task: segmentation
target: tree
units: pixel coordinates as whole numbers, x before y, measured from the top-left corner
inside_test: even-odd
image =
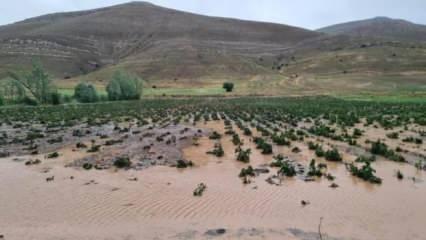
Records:
[[[74,92],[74,98],[78,101],[84,103],[88,103],[97,102],[99,99],[97,92],[95,88],[92,84],[84,83],[80,83],[75,87]]]
[[[0,105],[1,107],[4,103],[4,100],[2,95],[0,93]]]
[[[234,83],[229,82],[225,82],[223,85],[223,88],[228,92],[232,92],[234,87]]]
[[[51,79],[47,73],[43,68],[40,63],[35,61],[30,72],[19,73],[15,72],[10,72],[9,75],[12,80],[12,84],[20,93],[24,92],[25,96],[33,98],[38,102],[43,103],[50,103],[52,95],[54,89],[52,84]]]
[[[114,74],[112,79],[108,84],[106,89],[107,91],[109,100],[113,101],[120,100],[136,100],[141,98],[142,92],[142,88],[143,88],[141,79],[135,76],[130,75],[130,74],[118,71]]]

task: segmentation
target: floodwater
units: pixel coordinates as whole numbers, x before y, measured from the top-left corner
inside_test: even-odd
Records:
[[[337,188],[329,188],[331,182],[324,178],[313,182],[305,182],[298,178],[284,179],[281,186],[271,185],[264,180],[276,173],[276,169],[252,179],[252,183],[244,185],[238,175],[241,169],[249,165],[236,161],[231,136],[225,136],[221,140],[226,156],[219,158],[205,153],[214,147],[214,141],[204,137],[198,141],[199,145],[184,149],[185,159],[194,161],[195,167],[182,170],[169,167],[154,167],[141,171],[85,171],[62,167],[79,153],[68,151],[57,160],[44,160],[41,165],[28,167],[21,162],[3,158],[0,162],[0,233],[7,239],[212,239],[204,233],[209,229],[226,228],[226,233],[214,239],[319,239],[318,228],[321,219],[321,234],[329,239],[384,239],[414,240],[426,239],[426,229],[424,225],[426,218],[426,194],[425,173],[417,170],[412,166],[379,159],[373,166],[384,182],[380,185],[373,185],[353,177],[346,170],[344,164],[332,164],[327,162],[329,172],[336,177]],[[315,155],[302,143],[294,143],[292,147],[298,146],[302,153],[292,153],[291,148],[274,146],[274,154],[281,153],[306,166]],[[254,167],[270,163],[273,155],[262,155],[248,137],[244,137],[239,130],[234,127],[244,141],[243,149],[252,148],[250,165]],[[223,124],[218,121],[196,125],[224,133]],[[208,186],[202,197],[194,197],[192,193],[199,183],[204,183]],[[394,176],[397,169],[404,173],[404,180],[399,180]],[[351,161],[356,157],[344,153],[344,161]],[[56,176],[54,181],[46,182],[45,177]],[[301,200],[310,202],[302,207]],[[46,166],[51,170],[45,174]]]

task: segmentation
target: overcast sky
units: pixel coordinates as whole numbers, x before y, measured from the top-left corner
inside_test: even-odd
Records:
[[[377,16],[385,16],[404,19],[417,23],[426,24],[426,0],[150,0],[149,2],[166,7],[214,16],[230,17],[251,20],[263,21],[280,23],[312,29],[316,29],[325,26],[348,21],[369,18]],[[28,18],[49,13],[89,9],[118,4],[127,2],[130,0],[1,0],[0,9],[0,25],[8,24]]]

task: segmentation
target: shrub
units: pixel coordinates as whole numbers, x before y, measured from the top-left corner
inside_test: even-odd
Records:
[[[209,139],[214,140],[216,140],[221,139],[222,135],[215,131],[209,136]]]
[[[403,173],[399,170],[397,172],[397,177],[399,180],[403,180],[404,178],[404,177]]]
[[[38,102],[34,99],[27,96],[26,96],[21,100],[21,104],[22,103],[26,105],[33,106],[37,106],[38,104]]]
[[[206,153],[208,154],[215,155],[217,157],[223,157],[224,155],[224,151],[221,144],[219,143],[220,144],[215,144],[215,146],[213,150]]]
[[[326,160],[331,161],[339,162],[342,161],[342,158],[340,154],[337,149],[331,149],[333,150],[329,150],[325,152],[325,156]]]
[[[381,155],[383,156],[387,153],[388,149],[387,145],[379,140],[377,141],[372,143],[371,152],[372,153],[377,155]]]
[[[393,132],[386,135],[386,136],[391,139],[398,139],[399,137],[399,136],[398,132]]]
[[[232,92],[234,88],[234,83],[230,82],[226,82],[223,84],[223,88],[227,91],[225,92]]]
[[[315,159],[312,159],[309,165],[309,170],[307,174],[308,176],[312,177],[314,176],[321,177],[323,174],[321,170],[321,166],[320,165],[316,166],[316,162]]]
[[[272,145],[266,142],[263,138],[257,137],[255,138],[254,139],[255,144],[256,142],[257,148],[262,150],[262,154],[273,154]]]
[[[52,92],[50,95],[50,103],[53,105],[57,105],[61,104],[62,100],[62,99],[61,95],[57,92]]]
[[[177,163],[176,167],[179,168],[183,168],[192,167],[193,165],[192,161],[178,160]]]
[[[256,175],[254,170],[252,166],[249,166],[245,169],[244,167],[240,172],[239,177],[242,178],[249,176],[254,177]]]
[[[232,141],[234,145],[241,145],[242,143],[242,142],[238,134],[233,134],[233,136]]]
[[[82,103],[88,103],[97,102],[99,99],[97,92],[94,86],[90,84],[86,83],[80,83],[75,87],[74,92],[74,98],[78,101]]]
[[[113,101],[122,100],[136,100],[141,98],[142,92],[142,80],[137,77],[132,76],[126,73],[120,72],[116,72],[113,76],[112,80],[108,84],[106,89],[107,91],[109,100]]]
[[[49,154],[48,153],[47,158],[51,158],[49,159],[54,158],[55,158],[59,157],[59,153],[58,152],[54,152]]]
[[[348,165],[347,166],[347,167],[352,174],[353,175],[358,177],[371,183],[377,184],[381,184],[382,182],[382,180],[374,175],[375,171],[376,173],[375,169],[372,168],[370,162],[365,162],[363,166],[360,168],[357,167],[352,163]]]
[[[237,160],[245,163],[248,163],[250,160],[251,149],[248,149],[244,150],[239,147],[239,149],[238,147],[236,151],[237,153]]]
[[[395,153],[395,151],[391,150],[389,150],[387,145],[379,140],[377,141],[372,143],[371,152],[372,153],[374,154],[383,156],[389,159],[390,160],[397,162],[405,162],[405,158],[404,157],[400,155]]]
[[[283,160],[282,165],[278,172],[279,174],[284,175],[288,177],[292,177],[296,175],[296,171],[293,165],[291,165],[288,161],[284,161]]]
[[[131,162],[129,158],[127,157],[117,157],[115,161],[114,162],[114,166],[116,166],[118,168],[127,168],[131,166]]]
[[[92,169],[93,165],[90,163],[84,163],[82,167],[84,168],[82,169],[88,170]]]
[[[207,187],[206,184],[202,183],[201,182],[193,192],[193,195],[198,197],[202,196],[203,192],[205,191]]]
[[[276,134],[275,133],[272,137],[272,141],[276,144],[280,146],[290,146],[291,144],[291,142],[286,139],[285,135],[281,133],[280,135]]]
[[[375,156],[368,157],[366,156],[359,156],[355,161],[355,162],[362,163],[371,162],[369,163],[376,161],[376,160]]]

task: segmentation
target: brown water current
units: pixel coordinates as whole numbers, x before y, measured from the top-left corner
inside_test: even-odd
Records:
[[[372,164],[383,181],[382,185],[373,185],[350,175],[344,164],[317,161],[327,163],[329,172],[334,176],[339,188],[330,188],[331,181],[324,178],[311,182],[306,182],[296,177],[283,179],[281,186],[271,185],[264,180],[276,173],[276,169],[269,168],[271,172],[254,177],[251,184],[243,184],[238,175],[241,169],[249,165],[236,161],[232,137],[224,135],[220,141],[225,151],[225,157],[219,158],[205,153],[214,147],[214,141],[202,136],[197,144],[183,150],[184,157],[195,164],[194,168],[180,169],[163,166],[152,167],[141,171],[131,170],[83,171],[63,166],[82,154],[66,148],[59,159],[43,160],[43,164],[29,167],[11,158],[0,160],[0,235],[7,239],[154,239],[319,239],[318,226],[322,218],[321,233],[329,239],[344,239],[419,240],[426,239],[426,207],[426,174],[407,164],[394,163],[380,158]],[[306,166],[315,155],[304,142],[293,142],[291,148],[274,146],[274,154],[280,153]],[[256,167],[271,163],[273,155],[263,155],[256,149],[255,144],[238,129],[234,127],[244,141],[243,149],[252,148],[250,165]],[[201,128],[209,128],[224,134],[224,124],[217,121],[196,125]],[[208,186],[202,197],[193,197],[193,191],[199,183],[204,183]],[[218,237],[206,234],[207,229],[225,228],[226,232]],[[352,161],[357,157],[344,152],[344,161]],[[399,181],[395,176],[397,169],[404,173],[405,178]],[[295,154],[290,150],[297,145],[302,151]],[[55,176],[54,182],[46,182],[46,177]],[[305,206],[301,205],[302,200],[310,202]]]

